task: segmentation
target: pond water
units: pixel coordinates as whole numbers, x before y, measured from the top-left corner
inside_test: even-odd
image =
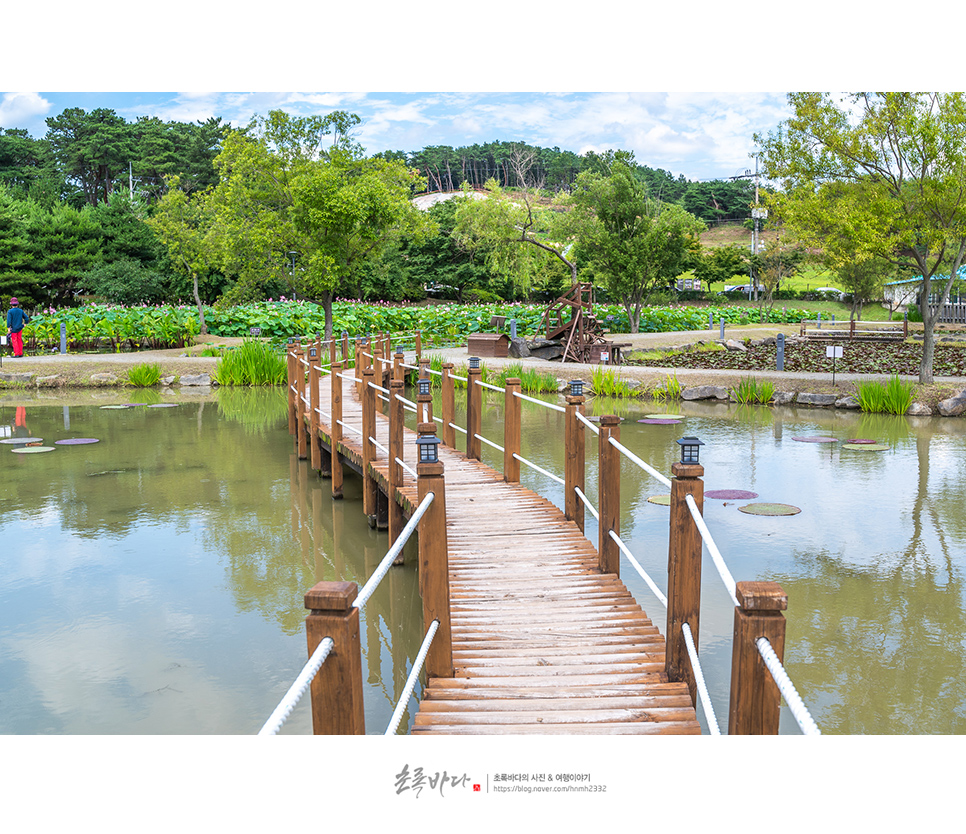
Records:
[[[306,656],[303,595],[317,580],[340,578],[363,583],[387,550],[387,533],[369,529],[362,513],[358,478],[348,476],[344,501],[332,501],[329,486],[293,455],[281,392],[218,390],[217,395],[167,408],[54,405],[29,401],[0,405],[0,435],[28,431],[55,451],[21,455],[0,444],[3,504],[0,533],[5,570],[0,582],[0,734],[249,734],[257,732],[301,668]],[[791,517],[758,517],[738,511],[745,501],[705,500],[705,518],[735,579],[777,580],[789,595],[786,667],[822,732],[853,734],[966,733],[966,698],[963,693],[966,423],[958,420],[898,418],[836,411],[756,408],[680,402],[670,407],[590,400],[589,414],[620,413],[623,444],[667,474],[683,434],[701,437],[706,489],[743,489],[760,494],[756,501],[788,503],[802,510]],[[421,608],[412,558],[391,572],[362,612],[367,732],[383,733],[421,640]],[[668,490],[625,459],[622,471],[622,538],[660,587],[666,586],[668,508],[646,501]],[[709,559],[704,560],[700,652],[719,724],[726,724],[733,606]],[[522,455],[549,471],[563,473],[562,414],[524,404]],[[664,610],[625,559],[621,576],[663,632]],[[502,398],[488,393],[483,435],[502,443]],[[522,481],[562,507],[562,486],[523,466]],[[685,415],[679,425],[640,425],[643,414],[666,410]],[[304,702],[287,721],[282,733],[312,732]],[[877,451],[844,450],[841,440],[873,438],[889,448]],[[596,499],[595,443],[588,437],[588,496]],[[803,443],[793,437],[835,436],[837,444]],[[786,708],[781,732],[800,732]],[[484,445],[483,460],[499,467],[498,453]],[[57,445],[68,438],[97,438],[95,444]],[[597,527],[589,515],[586,533],[596,543]]]

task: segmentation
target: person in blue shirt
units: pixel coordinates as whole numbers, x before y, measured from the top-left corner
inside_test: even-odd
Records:
[[[18,298],[14,297],[10,299],[10,309],[7,314],[6,321],[7,328],[13,350],[14,357],[23,357],[23,347],[22,332],[23,328],[29,321],[29,317],[19,306]]]

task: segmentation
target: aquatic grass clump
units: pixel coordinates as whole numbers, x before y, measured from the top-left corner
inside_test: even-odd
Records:
[[[681,399],[683,388],[675,373],[665,377],[665,381],[651,389],[650,393],[652,397],[657,400],[664,401],[672,399]]]
[[[556,393],[559,389],[560,385],[555,375],[549,372],[541,372],[533,368],[525,369],[521,363],[515,363],[503,367],[496,378],[495,384],[505,388],[507,379],[514,378],[520,379],[521,385],[521,390],[527,393]]]
[[[771,401],[774,394],[774,384],[769,381],[759,382],[755,377],[741,379],[737,386],[731,389],[731,397],[737,402],[743,404],[766,404]]]
[[[592,370],[591,387],[595,396],[626,397],[632,397],[634,394],[630,384],[611,368],[603,366],[594,366]]]
[[[143,363],[134,366],[129,370],[127,375],[129,384],[135,387],[151,387],[157,385],[160,381],[162,370],[159,364],[153,364]]]
[[[912,403],[914,394],[914,384],[910,382],[904,382],[899,379],[898,375],[894,374],[886,385],[877,381],[866,381],[858,383],[858,398],[862,412],[885,413],[904,415]]]
[[[268,345],[261,342],[246,340],[241,346],[227,351],[221,357],[216,367],[214,378],[219,385],[285,385],[287,378],[287,368],[285,359],[276,352]]]

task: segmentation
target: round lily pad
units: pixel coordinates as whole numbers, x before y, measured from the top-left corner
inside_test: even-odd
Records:
[[[639,423],[657,425],[667,425],[680,424],[682,420],[659,418],[646,418],[636,421]]]
[[[178,404],[174,403],[160,403],[156,404],[151,404],[146,407],[153,408],[166,408],[177,407]]]
[[[651,496],[646,500],[650,503],[666,506],[670,506],[671,495],[657,495],[655,496]]]
[[[664,419],[675,420],[680,421],[685,419],[684,415],[672,414],[649,414],[645,415],[645,419]]]
[[[7,438],[0,440],[0,443],[8,445],[22,445],[28,443],[39,443],[44,438],[28,436],[20,437]]]
[[[24,447],[14,448],[11,451],[15,453],[25,454],[30,453],[37,453],[53,451],[56,449],[52,446],[22,446]]]
[[[859,444],[851,442],[843,444],[842,449],[849,449],[861,451],[879,451],[888,450],[889,446],[883,444],[865,443]]]
[[[877,441],[870,439],[849,439],[845,441],[848,444],[875,444]]]
[[[113,409],[114,410],[125,409],[130,406],[124,405],[107,405],[99,407],[103,410]]]
[[[704,497],[709,498],[728,500],[744,500],[758,498],[758,493],[744,490],[730,489],[724,489],[722,490],[712,490],[704,492]]]
[[[785,504],[777,503],[756,503],[737,508],[742,512],[753,515],[770,516],[785,516],[797,514],[801,512],[800,508]]]
[[[70,438],[61,440],[55,441],[55,445],[80,445],[97,443],[100,440],[92,438]]]
[[[809,437],[792,437],[794,441],[810,443],[833,443],[837,442],[837,439],[833,437],[817,436],[811,436]]]

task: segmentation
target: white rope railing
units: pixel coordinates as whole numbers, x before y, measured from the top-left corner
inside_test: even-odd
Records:
[[[505,393],[506,389],[484,382],[481,380],[475,380],[476,384],[482,387],[501,393]]]
[[[613,437],[609,437],[609,443],[616,448],[629,459],[647,472],[653,477],[669,488],[671,487],[671,482],[668,478],[638,457]]]
[[[591,513],[595,519],[599,521],[599,514],[591,501],[580,488],[575,486],[574,489],[576,494],[582,501],[586,507]]]
[[[556,475],[546,470],[532,462],[513,452],[513,458],[550,478],[560,484],[565,486],[565,481]]]
[[[370,436],[369,439],[372,445],[373,445],[387,455],[389,455],[389,450],[375,439],[374,437]]]
[[[649,587],[654,595],[666,608],[668,604],[667,597],[659,588],[653,580],[643,568],[614,530],[609,531],[610,538],[615,541],[619,548]]]
[[[434,493],[429,492],[417,508],[382,561],[361,590],[354,603],[354,607],[361,610],[382,579],[386,574],[416,528],[420,520],[434,499]]]
[[[474,437],[484,443],[502,452],[505,452],[505,448],[486,438],[481,435],[474,433]]]
[[[319,644],[278,705],[258,733],[258,735],[276,735],[279,731],[311,684],[312,680],[334,647],[334,641],[326,636]]]
[[[451,373],[450,376],[451,379],[466,383],[469,381],[467,377],[462,377]]]
[[[376,383],[370,382],[369,384],[371,388],[383,393],[383,394],[388,395],[391,393],[389,390],[378,385]]]
[[[723,582],[735,605],[739,606],[736,594],[736,583],[725,563],[696,504],[694,497],[690,493],[685,496],[685,501],[695,522]]]
[[[414,477],[417,477],[417,472],[407,465],[403,460],[398,457],[394,459],[397,464]]]
[[[798,693],[781,662],[767,638],[759,637],[756,641],[756,646],[768,670],[777,684],[781,694],[804,734],[809,735],[821,735],[821,732]]]
[[[417,682],[433,639],[439,627],[439,619],[432,621],[415,659],[404,689],[397,704],[384,736],[395,735],[407,708],[409,700]]]
[[[527,396],[514,390],[513,395],[523,400],[551,409],[562,413],[566,413],[566,408]]]
[[[364,435],[362,431],[340,420],[336,420],[337,424],[346,429],[360,436]]]
[[[397,394],[396,399],[402,403],[405,409],[410,411],[414,413],[418,413],[417,405]]]
[[[712,735],[721,735],[720,731],[704,678],[693,637],[689,624],[683,622],[682,631],[689,656],[700,700],[703,706],[708,725]]]
[[[600,432],[600,429],[587,419],[583,414],[577,411],[575,413],[578,419],[585,424],[586,427],[599,436]]]
[[[448,425],[448,426],[464,434],[467,434],[467,430],[464,428],[451,422]]]

